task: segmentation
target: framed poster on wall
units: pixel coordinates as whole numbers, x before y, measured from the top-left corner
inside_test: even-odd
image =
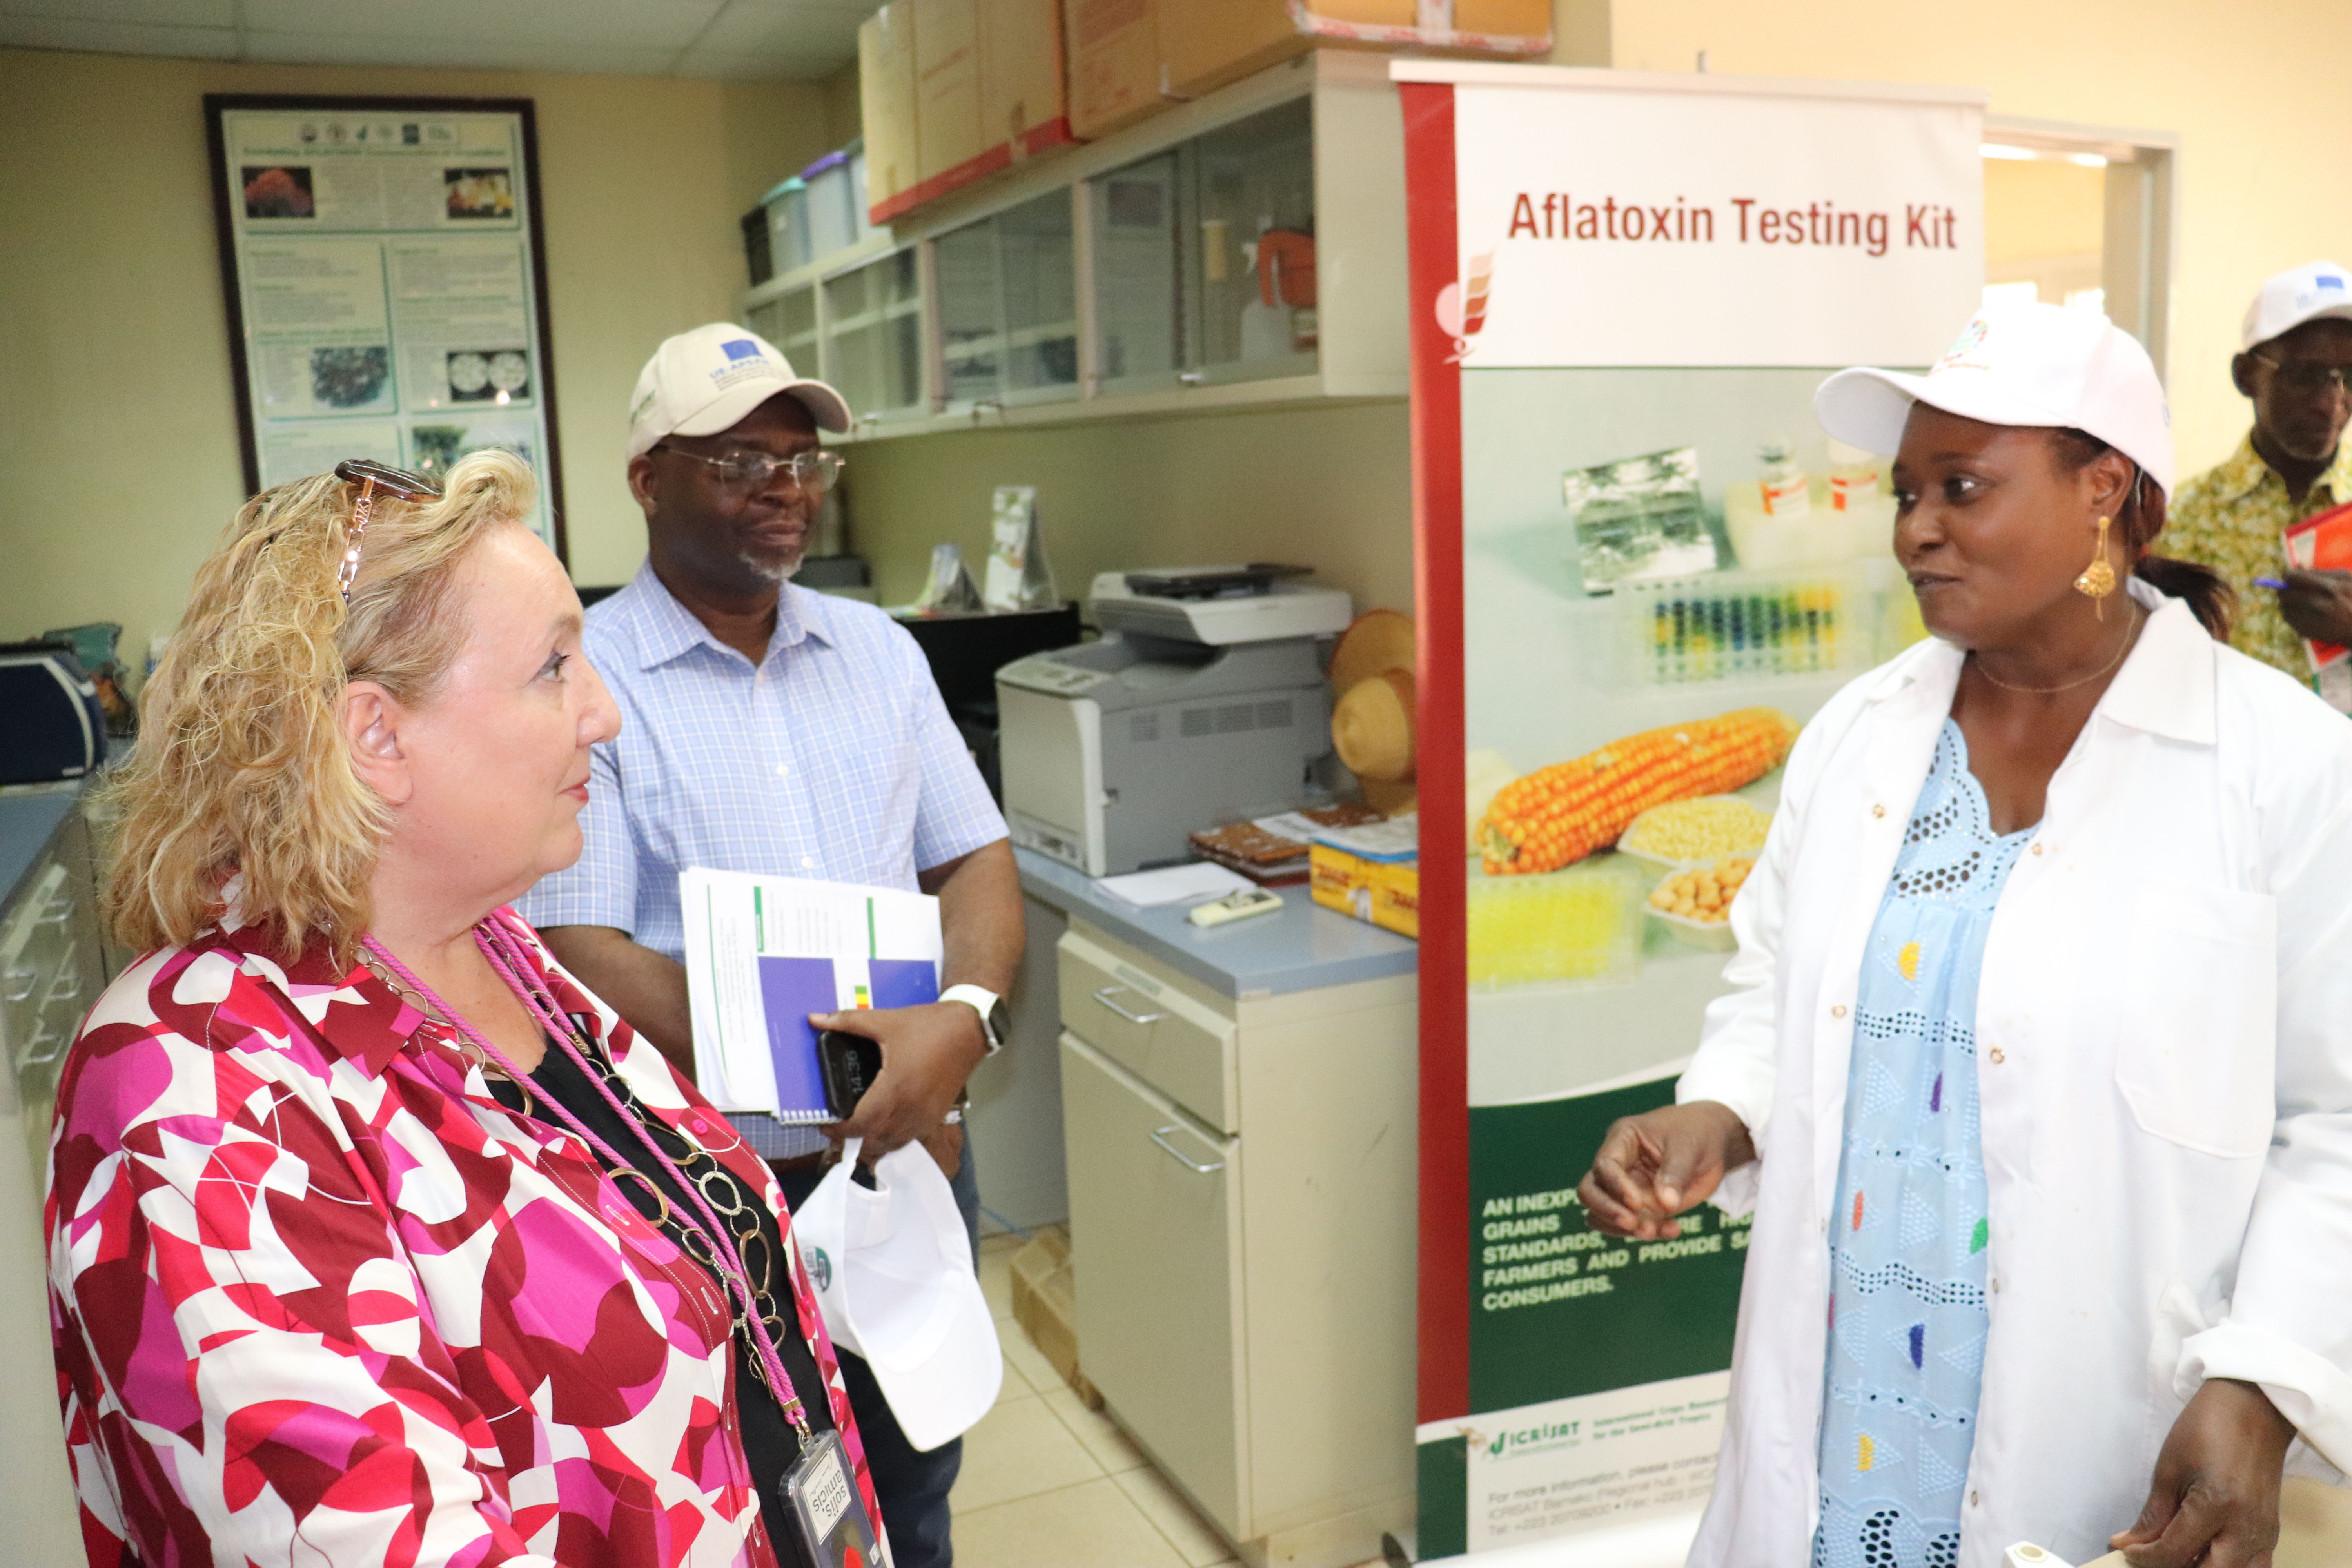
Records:
[[[467,452],[499,446],[522,456],[541,481],[537,531],[565,557],[533,106],[530,100],[207,94],[204,103],[247,488],[250,493],[362,457],[436,478]]]

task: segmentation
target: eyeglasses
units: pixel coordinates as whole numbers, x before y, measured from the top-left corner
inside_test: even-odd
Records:
[[[333,471],[337,479],[361,486],[345,530],[346,548],[338,573],[338,585],[342,602],[348,606],[362,552],[364,531],[372,515],[375,492],[380,487],[385,493],[408,501],[440,498],[441,492],[429,479],[367,459],[348,459],[339,463]]]
[[[2285,364],[2261,353],[2253,353],[2249,356],[2272,367],[2281,382],[2294,391],[2315,395],[2325,392],[2332,386],[2352,395],[2352,366],[2329,366],[2307,363]]]
[[[724,487],[751,494],[766,488],[779,473],[786,475],[794,486],[809,493],[823,494],[837,481],[847,462],[840,456],[828,452],[805,452],[782,458],[756,453],[740,453],[722,458],[709,458],[658,442],[656,448],[709,466],[718,470],[717,479]]]

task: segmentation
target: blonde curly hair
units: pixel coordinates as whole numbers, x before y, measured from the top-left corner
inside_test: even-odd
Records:
[[[104,900],[117,939],[134,951],[187,945],[226,917],[225,885],[236,876],[238,920],[267,928],[268,944],[289,961],[323,935],[337,963],[349,966],[372,918],[371,878],[390,822],[386,805],[355,773],[341,717],[341,694],[352,680],[376,681],[405,706],[430,702],[457,654],[467,627],[448,611],[457,566],[488,531],[517,523],[536,508],[537,480],[516,456],[496,448],[469,455],[448,469],[443,497],[412,503],[378,491],[348,608],[336,581],[358,486],[323,474],[279,485],[247,502],[197,573],[186,612],[142,696],[140,741],[109,791],[120,818]]]

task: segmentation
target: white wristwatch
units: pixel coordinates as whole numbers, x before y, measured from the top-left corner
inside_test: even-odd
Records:
[[[979,1015],[987,1046],[987,1055],[992,1057],[1001,1050],[1009,1025],[1008,1010],[1002,997],[978,985],[960,984],[950,987],[940,995],[940,1002],[961,1002],[971,1006]]]

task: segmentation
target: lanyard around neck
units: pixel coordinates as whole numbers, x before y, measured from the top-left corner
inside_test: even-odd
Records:
[[[750,1289],[748,1270],[732,1235],[711,1210],[699,1189],[638,1122],[578,1047],[572,1028],[544,988],[526,981],[528,961],[494,917],[474,928],[475,941],[494,969],[556,1047],[565,1052],[623,1121],[637,1128],[639,1139],[686,1195],[695,1213],[680,1215],[681,1220],[702,1236],[717,1263],[717,1271],[737,1301],[762,1370],[804,1448],[813,1438],[809,1419]],[[520,1083],[529,1078],[371,934],[363,940],[366,950],[416,995],[428,1003],[474,1047]],[[617,1170],[632,1166],[568,1108],[546,1095],[556,1116]],[[790,1258],[777,1259],[791,1278]]]

